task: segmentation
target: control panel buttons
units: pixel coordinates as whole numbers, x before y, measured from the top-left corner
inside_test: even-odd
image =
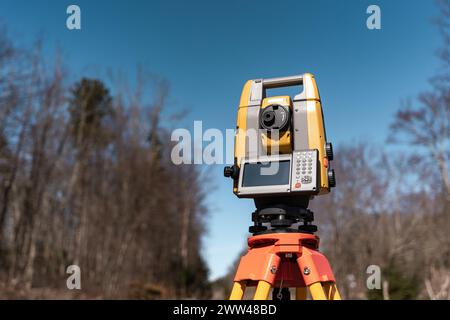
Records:
[[[317,188],[318,154],[318,150],[303,150],[301,151],[294,151],[293,155],[291,186],[292,191],[297,191],[314,192],[319,189]]]

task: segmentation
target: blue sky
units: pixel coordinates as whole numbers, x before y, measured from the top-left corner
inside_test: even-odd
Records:
[[[315,75],[322,98],[328,137],[335,145],[363,141],[384,144],[389,124],[402,99],[413,98],[418,92],[429,88],[427,81],[440,67],[435,55],[440,42],[439,35],[431,21],[438,12],[433,1],[362,1],[217,1],[96,1],[66,0],[43,1],[1,0],[0,5],[0,20],[7,25],[10,36],[20,43],[28,43],[38,36],[43,36],[50,60],[56,47],[62,48],[66,62],[74,77],[87,76],[103,77],[108,69],[120,70],[133,78],[138,65],[169,80],[171,87],[170,109],[179,110],[189,108],[190,112],[179,126],[192,127],[193,120],[203,120],[203,129],[214,128],[224,130],[235,126],[237,106],[242,86],[247,79],[281,76],[309,72]],[[210,177],[215,187],[208,200],[212,210],[209,219],[209,233],[204,242],[204,253],[210,265],[212,278],[223,275],[244,245],[254,206],[250,200],[238,200],[231,192],[231,180],[222,178],[223,165],[213,165]],[[67,7],[70,3],[81,6],[82,31],[69,31],[65,25]],[[366,28],[366,9],[371,3],[381,6],[382,30],[371,31]]]

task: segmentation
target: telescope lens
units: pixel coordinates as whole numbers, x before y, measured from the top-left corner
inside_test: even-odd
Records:
[[[266,112],[263,117],[264,117],[263,121],[266,126],[270,126],[273,125],[275,117],[275,113],[272,111],[268,111],[270,112]]]
[[[286,107],[279,105],[270,105],[263,109],[260,114],[260,125],[262,129],[271,130],[275,129],[282,130],[287,129],[289,122],[289,111]]]

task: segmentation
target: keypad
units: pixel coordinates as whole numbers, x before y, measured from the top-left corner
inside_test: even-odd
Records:
[[[301,151],[295,151],[293,154],[293,161],[291,191],[311,191],[316,190],[317,178],[316,179],[317,171],[317,166],[318,150],[305,150]]]

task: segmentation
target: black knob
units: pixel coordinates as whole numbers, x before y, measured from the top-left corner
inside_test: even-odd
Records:
[[[309,233],[314,233],[318,231],[318,227],[316,225],[306,224],[307,225],[302,225],[298,226],[298,230],[302,232]]]
[[[328,171],[328,183],[330,188],[335,187],[336,185],[336,180],[335,173],[333,169],[332,169]]]
[[[237,166],[235,165],[231,166],[228,166],[224,167],[224,176],[226,177],[230,177],[234,179],[236,179],[238,176],[239,170]]]
[[[227,167],[224,167],[224,176],[227,177],[231,177],[233,173],[233,168],[229,166],[225,166]]]
[[[279,228],[286,227],[290,227],[295,221],[288,219],[273,219],[275,220],[271,220],[270,223],[272,227],[281,227]]]
[[[333,150],[332,143],[327,142],[325,146],[326,155],[329,161],[332,161],[334,157],[333,152]]]
[[[249,228],[249,232],[253,234],[262,232],[267,230],[267,227],[263,226],[250,226]]]

